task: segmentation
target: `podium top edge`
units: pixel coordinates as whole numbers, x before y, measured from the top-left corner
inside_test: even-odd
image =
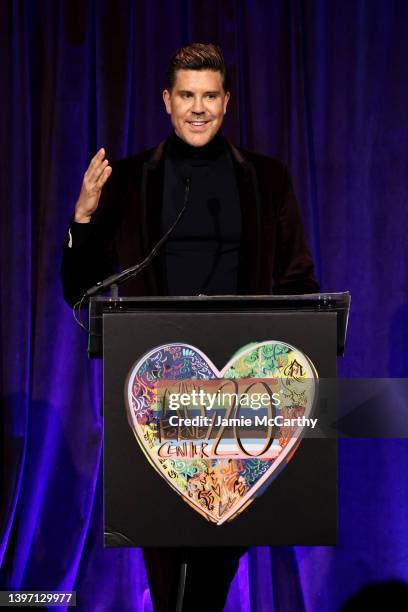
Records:
[[[274,312],[278,313],[289,312],[305,312],[328,313],[337,315],[337,332],[338,356],[343,354],[347,330],[351,296],[350,292],[321,293],[294,295],[225,295],[209,296],[205,295],[191,296],[152,296],[140,297],[99,296],[91,297],[89,303],[90,339],[89,356],[102,356],[102,318],[106,315],[130,313],[135,312],[181,312],[190,311],[195,313],[204,311],[209,313],[218,312],[222,310],[233,312]]]
[[[271,295],[206,295],[184,296],[141,296],[127,297],[95,296],[90,299],[94,302],[120,302],[125,304],[132,302],[142,303],[161,302],[165,303],[184,302],[239,302],[243,301],[250,302],[257,302],[261,301],[272,302],[306,302],[317,303],[334,302],[340,305],[349,306],[352,295],[348,292],[331,292],[307,294]]]

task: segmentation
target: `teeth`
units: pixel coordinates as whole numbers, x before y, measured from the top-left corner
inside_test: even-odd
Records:
[[[202,122],[189,122],[193,125],[200,126],[205,124],[206,122],[204,121]]]

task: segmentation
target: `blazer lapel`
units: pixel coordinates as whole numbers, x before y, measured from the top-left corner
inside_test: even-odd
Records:
[[[143,253],[147,256],[156,243],[160,240],[163,232],[162,225],[162,213],[164,181],[164,154],[166,141],[162,141],[153,152],[152,157],[143,165],[142,176],[141,211]],[[164,288],[164,267],[163,248],[153,259],[151,263],[146,270],[146,274],[148,281],[150,295],[162,295],[165,293]]]
[[[257,178],[253,164],[233,145],[229,143],[231,153],[234,165],[241,207],[242,223],[242,234],[239,281],[239,291],[244,294],[256,294],[260,292],[260,270],[262,246],[261,241],[262,236],[261,229],[261,200]]]

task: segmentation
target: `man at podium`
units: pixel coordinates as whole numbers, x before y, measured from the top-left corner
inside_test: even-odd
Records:
[[[230,97],[227,72],[221,50],[212,44],[192,44],[178,50],[169,63],[166,88],[163,93],[165,108],[171,119],[173,130],[169,137],[153,149],[109,165],[104,148],[96,153],[86,171],[63,253],[62,276],[65,300],[73,306],[89,288],[120,269],[125,269],[144,259],[170,228],[174,227],[148,267],[124,286],[123,295],[154,295],[303,294],[319,291],[299,212],[287,168],[276,160],[235,147],[222,135],[221,128]],[[182,581],[183,610],[200,609],[196,594],[203,570],[211,564],[214,580],[212,610],[222,610],[243,549],[157,549],[143,549],[151,594],[155,610],[175,610],[180,596],[180,567],[188,568]]]

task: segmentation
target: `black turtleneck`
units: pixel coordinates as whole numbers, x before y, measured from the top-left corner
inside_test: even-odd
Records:
[[[163,215],[163,233],[172,224],[183,205],[186,175],[191,178],[190,197],[188,209],[168,240],[165,247],[165,265],[168,295],[227,294],[236,294],[238,286],[238,271],[241,230],[241,217],[239,199],[233,165],[226,142],[219,131],[210,142],[202,147],[192,147],[174,134],[169,139],[165,160]]]

